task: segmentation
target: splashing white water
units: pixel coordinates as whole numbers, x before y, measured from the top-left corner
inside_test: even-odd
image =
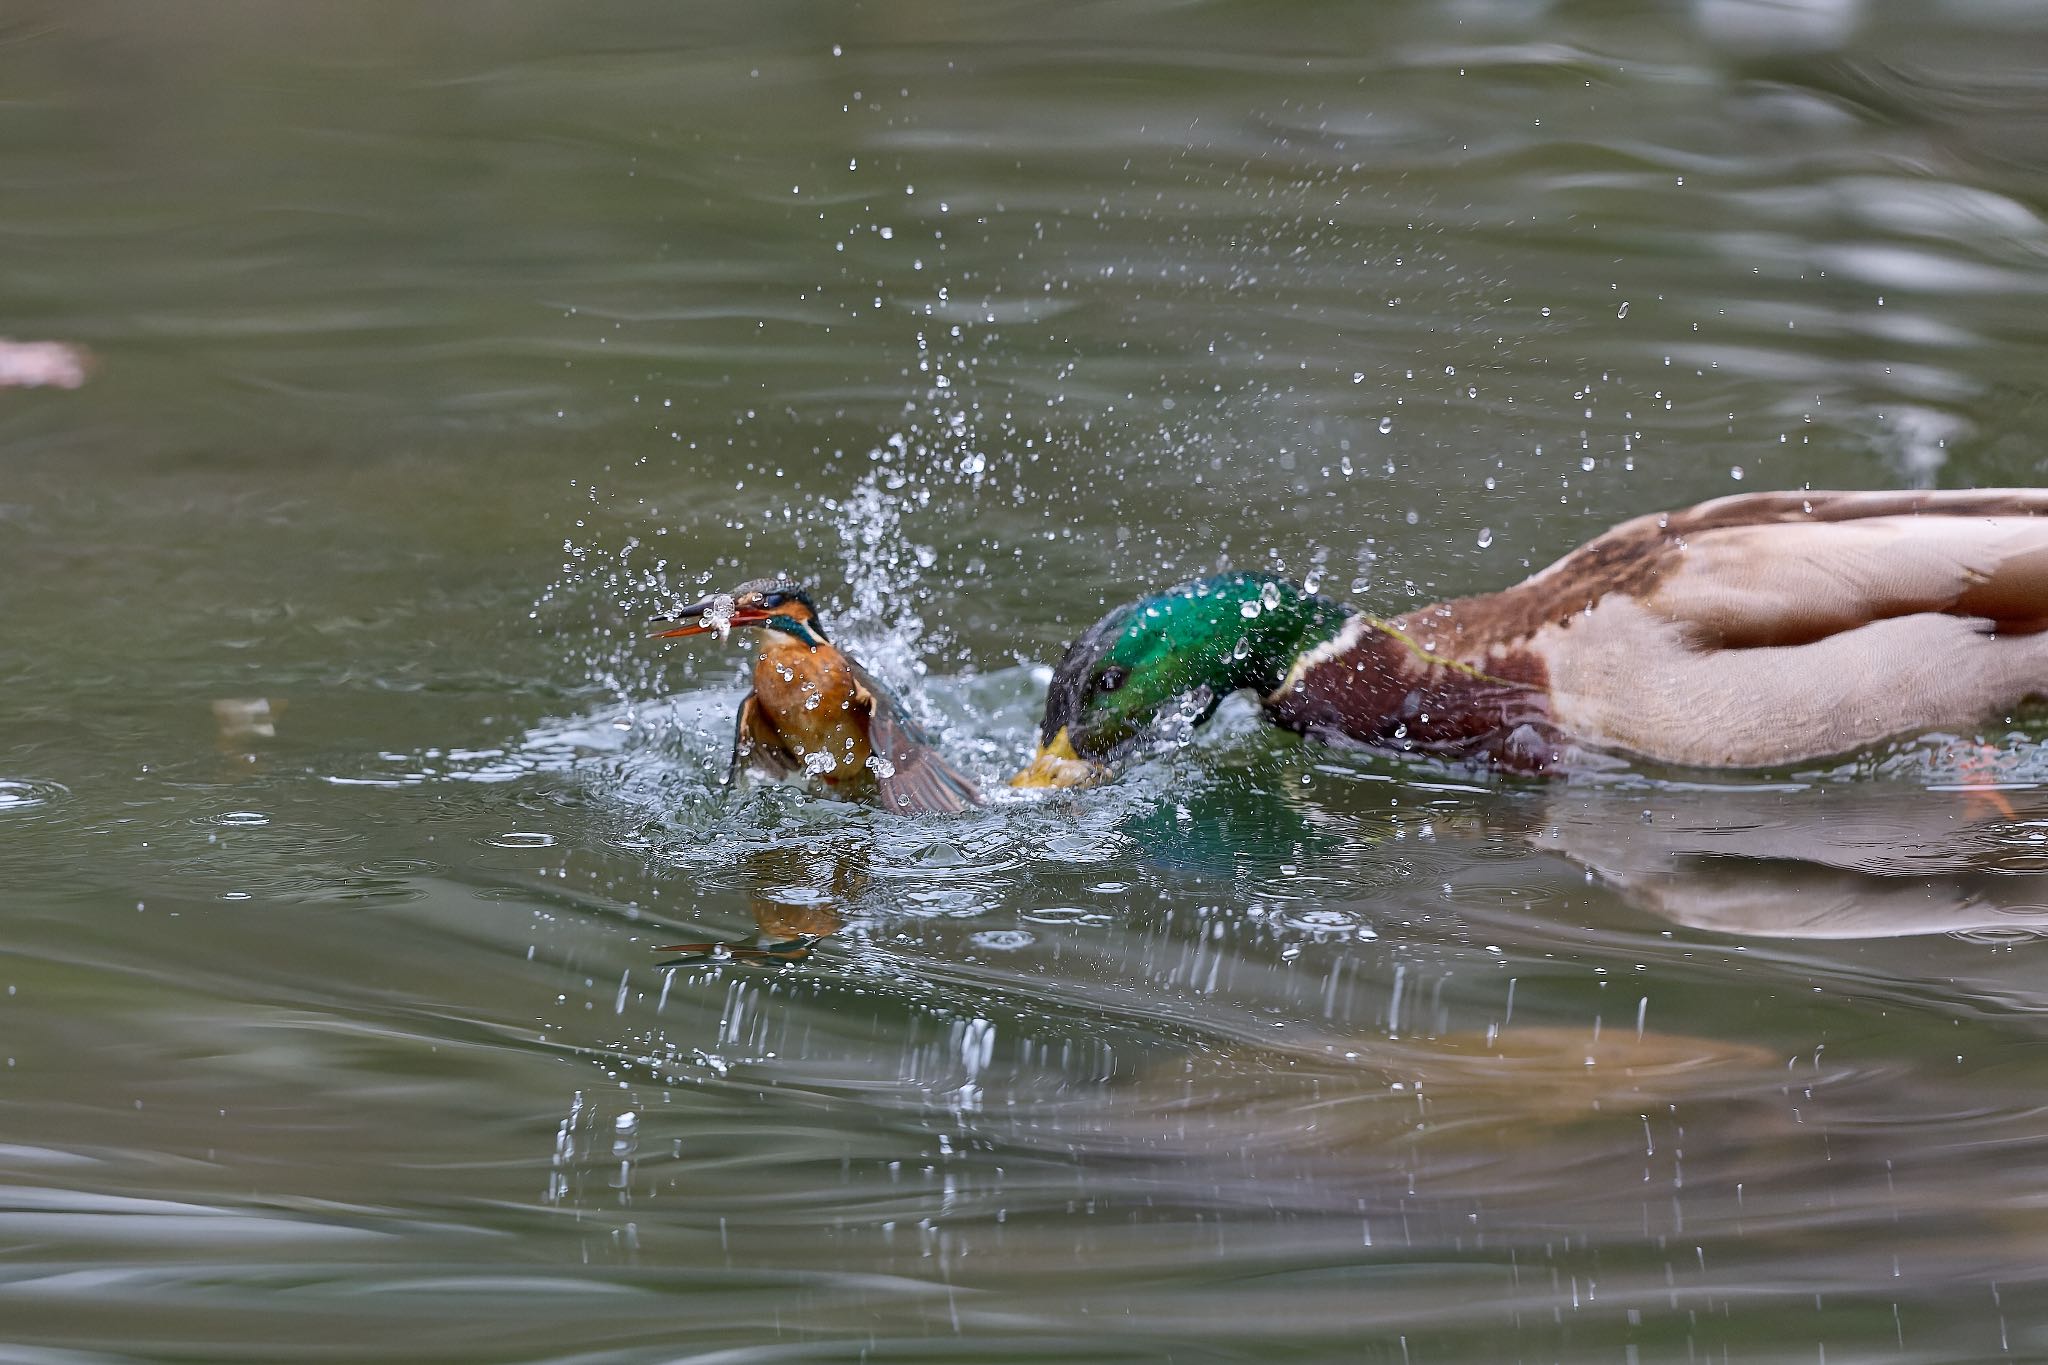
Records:
[[[705,608],[702,618],[705,625],[723,642],[729,639],[732,627],[732,620],[736,610],[736,601],[730,594],[720,593],[712,597]]]

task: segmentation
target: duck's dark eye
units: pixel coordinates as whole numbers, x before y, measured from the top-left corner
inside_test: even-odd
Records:
[[[1105,693],[1112,692],[1121,687],[1128,677],[1129,670],[1119,666],[1113,666],[1104,670],[1098,677],[1095,685],[1097,691]]]

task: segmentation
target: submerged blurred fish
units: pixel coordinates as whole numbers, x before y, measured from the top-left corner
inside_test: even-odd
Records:
[[[976,785],[945,759],[874,678],[828,639],[803,587],[789,582],[764,578],[709,596],[661,620],[687,623],[656,632],[655,639],[714,633],[725,639],[734,627],[762,627],[763,634],[753,672],[753,689],[739,706],[729,780],[750,763],[779,776],[802,773],[839,795],[877,795],[884,808],[905,813],[951,813],[983,804]]]
[[[276,737],[276,720],[286,708],[285,701],[266,698],[219,698],[210,703],[219,737],[224,744],[240,744],[251,739],[271,739]]]

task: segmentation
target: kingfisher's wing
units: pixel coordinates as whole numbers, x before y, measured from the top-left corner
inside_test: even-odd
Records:
[[[939,753],[925,731],[906,715],[884,687],[861,666],[849,659],[859,690],[854,702],[868,712],[870,745],[877,763],[875,769],[883,806],[902,813],[956,813],[984,804],[977,786]]]
[[[796,772],[800,766],[768,720],[755,693],[750,691],[742,701],[736,716],[733,749],[726,780],[729,786],[750,761],[756,763],[776,776],[784,776]]]

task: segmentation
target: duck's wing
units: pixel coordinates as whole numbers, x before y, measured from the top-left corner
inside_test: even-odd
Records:
[[[1473,659],[1595,612],[1603,602],[1622,599],[1676,625],[1698,647],[1738,648],[1808,643],[1881,620],[1932,612],[1984,619],[2001,631],[2016,633],[2048,628],[2048,489],[1763,493],[1726,498],[1622,523],[1509,590],[1419,610],[1400,620],[1426,647]]]
[[[854,703],[869,713],[869,736],[882,803],[889,809],[909,813],[956,813],[984,804],[977,786],[939,753],[921,727],[907,717],[888,691],[856,662],[847,659],[859,688]]]
[[[1983,620],[2000,633],[2033,633],[2048,627],[2048,514],[2048,489],[1975,492],[1804,495],[1790,505],[1783,495],[1728,509],[1712,503],[1673,518],[1674,551],[1659,581],[1643,600],[1656,613],[1683,624],[1699,644],[1726,648],[1806,644],[1883,620],[1932,613]],[[1745,512],[1763,514],[1755,521],[1730,520]],[[1679,529],[1689,517],[1699,528]]]

